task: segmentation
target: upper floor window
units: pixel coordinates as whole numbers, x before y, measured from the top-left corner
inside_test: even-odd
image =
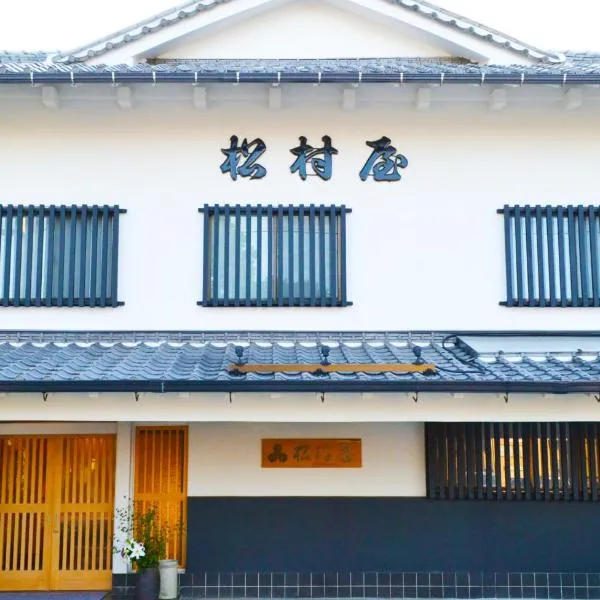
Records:
[[[117,206],[57,206],[9,205],[0,207],[0,305],[5,306],[118,306],[117,291],[118,244],[119,213],[126,212]]]
[[[438,499],[555,500],[600,501],[600,424],[576,422],[529,422],[521,423],[426,423],[427,453],[427,481],[428,497]]]
[[[343,206],[239,206],[206,206],[200,211],[204,213],[204,270],[202,306],[345,306],[349,304],[346,294],[346,214],[351,211]]]
[[[504,225],[507,298],[502,304],[508,306],[542,306],[583,307],[600,306],[600,207],[568,206],[506,206],[498,212],[504,215]]]

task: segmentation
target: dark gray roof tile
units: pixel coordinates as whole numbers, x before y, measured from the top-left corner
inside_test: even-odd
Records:
[[[311,385],[324,388],[329,385],[354,383],[362,385],[379,384],[418,386],[425,385],[476,384],[495,387],[512,384],[583,384],[600,388],[600,358],[594,355],[584,361],[576,350],[570,355],[556,353],[511,355],[499,353],[479,357],[452,343],[442,343],[444,334],[379,334],[375,333],[335,334],[315,333],[287,334],[287,340],[281,332],[239,335],[237,340],[234,333],[128,334],[116,332],[100,333],[44,333],[8,332],[0,336],[0,389],[18,382],[30,384],[83,383],[93,381],[116,382],[187,382],[192,384],[221,383],[225,386],[242,384],[251,389],[253,385],[271,384],[284,386],[288,384]],[[380,364],[385,363],[413,363],[417,359],[412,344],[418,343],[423,361],[436,365],[436,374],[380,372],[334,372],[321,375],[303,372],[248,373],[240,376],[229,371],[239,360],[235,348],[243,348],[242,363],[277,364],[314,364],[323,361],[321,342],[330,349],[326,360],[331,364],[350,363]]]

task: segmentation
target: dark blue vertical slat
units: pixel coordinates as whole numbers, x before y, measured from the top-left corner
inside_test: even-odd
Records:
[[[456,476],[457,470],[456,472],[457,449],[455,428],[458,426],[452,422],[447,425],[448,437],[448,469],[449,473],[448,488],[448,498],[453,499],[457,498],[456,484],[457,486]]]
[[[591,272],[591,280],[593,304],[596,307],[600,306],[600,266],[598,262],[598,244],[599,240],[598,235],[598,224],[597,220],[598,216],[598,211],[594,206],[589,206],[590,243],[590,256],[591,262],[590,266]]]
[[[33,260],[34,213],[34,205],[29,205],[27,209],[27,245],[26,252],[25,275],[25,283],[24,306],[31,306],[33,298],[32,297]],[[0,226],[1,224],[1,217],[0,219]]]
[[[309,270],[310,280],[310,306],[316,306],[316,259],[315,244],[316,240],[315,225],[315,206],[311,204],[309,207],[309,264],[310,272]]]
[[[98,231],[99,227],[98,218],[99,211],[97,205],[93,205],[92,209],[91,232],[91,239],[90,268],[91,276],[90,281],[89,300],[92,307],[96,305],[97,293],[98,288],[97,284],[98,262]]]
[[[524,306],[523,274],[523,253],[521,229],[521,210],[518,205],[513,208],[514,214],[514,228],[515,250],[516,272],[517,298],[517,306]]]
[[[295,305],[295,290],[294,263],[294,244],[293,246],[294,238],[293,232],[294,226],[294,207],[290,204],[288,215],[288,296],[290,305]]]
[[[515,436],[513,439],[513,447],[515,471],[515,496],[516,500],[521,500],[523,492],[523,482],[521,474],[522,456],[520,445],[521,440],[523,439],[522,434],[522,428],[521,423],[516,423],[514,428]]]
[[[578,266],[579,262],[577,254],[578,250],[576,226],[575,222],[574,207],[569,205],[567,209],[569,247],[571,295],[572,306],[580,306],[580,293],[578,279]]]
[[[250,307],[252,300],[251,285],[252,263],[251,249],[252,235],[252,217],[251,208],[248,204],[246,208],[246,258],[244,267],[245,271],[246,292],[245,297],[245,305]]]
[[[54,242],[56,213],[56,207],[52,204],[49,208],[48,223],[48,233],[46,243],[46,254],[47,258],[46,265],[46,288],[45,292],[46,298],[46,305],[51,307],[53,300],[54,293],[53,286],[53,279],[54,275],[53,271],[54,251]]]
[[[524,482],[524,490],[525,494],[524,497],[526,500],[530,500],[532,496],[533,479],[532,460],[532,423],[525,423],[523,426],[523,433],[522,437],[523,441]]]
[[[561,465],[562,489],[562,497],[563,501],[567,501],[571,499],[570,472],[570,467],[568,451],[568,440],[570,439],[569,422],[560,424],[561,435],[560,436]]]
[[[80,265],[79,282],[79,288],[77,291],[77,306],[85,306],[86,290],[86,279],[88,268],[87,243],[87,235],[88,223],[90,219],[88,213],[88,207],[85,205],[81,207],[80,233],[79,254]]]
[[[277,247],[276,251],[277,269],[276,273],[277,283],[277,303],[279,306],[283,306],[283,234],[283,206],[279,204],[277,211],[277,224],[276,231]]]
[[[319,207],[319,277],[320,297],[319,306],[326,306],[326,254],[325,231],[325,207],[321,204]]]
[[[69,217],[70,236],[69,253],[68,291],[67,306],[73,307],[74,303],[76,271],[76,243],[77,221],[77,207],[72,204]]]
[[[59,227],[58,234],[59,238],[58,257],[58,267],[57,290],[57,306],[62,306],[64,297],[64,283],[65,261],[66,218],[66,206],[61,205],[59,211]]]
[[[540,465],[541,461],[540,454],[540,450],[541,424],[539,423],[531,423],[532,437],[532,443],[533,451],[532,453],[533,463],[535,500],[541,499],[542,485],[542,474],[540,471]]]
[[[570,433],[569,439],[570,443],[570,449],[572,485],[572,499],[576,501],[581,500],[580,477],[579,436],[579,423],[569,423]]]
[[[112,214],[112,261],[110,271],[111,276],[110,293],[111,305],[115,308],[118,304],[118,261],[119,239],[119,224],[120,212],[118,206],[114,206]]]
[[[273,262],[274,240],[273,239],[273,207],[268,205],[267,210],[267,305],[272,307],[274,298],[274,290],[273,281],[274,277]]]
[[[340,211],[340,267],[340,304],[345,307],[347,303],[347,291],[346,268],[346,209],[345,205],[342,205]]]
[[[532,231],[533,223],[532,212],[530,206],[525,206],[525,239],[526,249],[527,271],[527,297],[529,306],[537,306],[537,299],[535,296],[533,267],[533,235]]]
[[[235,216],[234,261],[234,306],[240,306],[240,279],[241,275],[240,264],[241,256],[240,258],[241,250],[241,205],[235,205]]]
[[[554,219],[551,206],[547,204],[545,213],[546,219],[547,243],[548,255],[549,289],[550,306],[557,306],[556,289],[555,258],[555,251],[554,226],[553,228]]]
[[[8,306],[10,298],[10,284],[12,273],[11,264],[12,266],[12,240],[13,214],[14,210],[12,205],[8,205],[6,211],[6,232],[4,242],[4,285],[2,303],[3,306]]]
[[[483,439],[485,435],[484,429],[485,425],[478,423],[474,423],[473,426],[475,437],[475,464],[477,485],[475,497],[478,499],[484,499],[485,495],[484,478],[484,468],[483,464],[484,448]]]
[[[23,217],[24,207],[20,204],[17,208],[16,221],[15,257],[14,290],[14,305],[18,307],[21,303],[20,297],[21,295],[21,273],[23,249]]]
[[[305,288],[304,284],[305,274],[305,263],[304,265],[305,257],[304,252],[305,244],[304,225],[305,209],[304,205],[300,205],[298,209],[298,213],[299,233],[298,237],[299,241],[298,243],[299,255],[299,305],[304,307],[305,301]]]
[[[220,275],[219,270],[220,233],[220,208],[216,204],[212,209],[212,244],[209,239],[209,271],[213,274],[208,283],[210,291],[210,303],[218,307],[220,301],[219,292],[219,279]]]
[[[550,423],[546,422],[541,427],[541,443],[542,467],[540,475],[542,480],[542,484],[544,493],[544,500],[548,502],[551,498],[551,486],[550,475],[548,467],[551,457],[549,454],[548,441],[551,436],[550,431]]]
[[[510,209],[506,204],[503,209],[504,225],[505,251],[506,288],[506,306],[512,306],[515,304],[513,294],[513,289],[512,285],[513,279],[513,271],[514,267],[513,262],[513,252],[512,243],[513,239],[512,234],[511,227],[513,220]]]
[[[505,424],[503,441],[504,447],[504,474],[506,485],[506,500],[510,501],[513,497],[513,491],[511,481],[511,449],[510,443],[514,438],[513,424],[511,423]]]
[[[588,275],[590,262],[588,258],[588,250],[589,244],[586,243],[588,239],[586,223],[585,209],[581,204],[577,208],[578,249],[579,255],[579,270],[581,282],[581,295],[582,301],[581,306],[592,306],[591,295],[589,292],[590,282]]]
[[[502,466],[501,447],[503,435],[503,424],[499,423],[494,423],[494,440],[495,462],[494,461],[495,469],[495,481],[496,485],[495,489],[496,493],[496,500],[500,500],[503,498],[502,489]]]
[[[547,305],[546,299],[547,297],[545,286],[545,270],[544,255],[543,232],[543,222],[542,207],[538,205],[535,209],[536,239],[537,266],[538,272],[538,290],[539,306],[543,307]]]
[[[107,304],[107,292],[108,270],[108,243],[109,221],[109,209],[108,205],[104,205],[102,209],[102,228],[101,251],[101,266],[100,273],[101,277],[100,294],[100,306],[105,307]]]
[[[567,305],[566,281],[566,257],[564,233],[565,218],[564,217],[564,211],[563,207],[557,207],[557,229],[558,243],[559,265],[560,289],[560,305],[564,307]]]
[[[331,305],[334,306],[337,304],[337,283],[338,271],[337,266],[338,262],[337,241],[337,209],[333,204],[328,215],[330,227],[329,231],[330,235],[329,254],[330,252],[330,284],[329,297],[331,300]]]
[[[42,284],[44,268],[43,261],[43,250],[46,236],[45,219],[45,207],[42,205],[37,208],[37,221],[38,225],[37,242],[36,269],[36,283],[35,306],[41,306],[43,295]]]
[[[261,305],[262,301],[262,263],[263,259],[262,252],[262,221],[263,209],[260,203],[257,207],[256,221],[257,233],[257,272],[256,277],[257,277],[256,300],[257,305]]]
[[[211,209],[207,204],[204,204],[203,209],[203,277],[202,304],[206,307],[209,303],[209,291],[211,276],[211,266],[209,246]]]
[[[596,458],[596,449],[598,445],[598,423],[587,423],[587,438],[589,446],[590,465],[590,469],[592,501],[598,501],[598,466]]]
[[[223,279],[224,283],[224,295],[223,302],[224,306],[229,306],[230,296],[229,284],[230,276],[230,234],[231,218],[229,205],[226,205],[224,209],[224,228],[223,235],[224,241],[223,245],[224,251]],[[215,206],[215,211],[218,211],[218,207]]]
[[[494,458],[493,454],[492,441],[494,434],[494,423],[483,424],[484,429],[485,441],[486,471],[486,499],[493,499],[494,490],[493,489],[493,478],[494,468],[493,464]]]
[[[559,451],[559,447],[560,423],[550,423],[551,445],[551,459],[552,469],[553,499],[558,500],[560,495],[559,486],[559,465],[558,461]]]

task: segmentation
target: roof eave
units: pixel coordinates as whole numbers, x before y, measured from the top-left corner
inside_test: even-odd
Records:
[[[97,392],[110,393],[145,392],[158,394],[184,392],[209,393],[250,392],[311,393],[397,393],[418,392],[441,393],[497,393],[504,394],[513,393],[526,394],[537,393],[558,394],[591,393],[597,394],[600,390],[600,381],[575,382],[555,381],[513,381],[509,382],[439,381],[415,380],[375,382],[367,381],[332,381],[325,378],[318,381],[258,381],[238,380],[199,381],[179,380],[167,381],[159,380],[38,381],[28,381],[0,382],[0,393],[86,393]]]

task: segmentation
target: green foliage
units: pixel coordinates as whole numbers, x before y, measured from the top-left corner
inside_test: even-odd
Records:
[[[169,526],[160,519],[156,505],[145,507],[139,502],[134,502],[125,507],[116,508],[116,513],[118,525],[115,535],[115,543],[114,552],[123,556],[137,569],[157,567],[160,559],[166,559],[166,551],[169,534]],[[143,556],[138,556],[131,551],[140,543],[143,547]]]

